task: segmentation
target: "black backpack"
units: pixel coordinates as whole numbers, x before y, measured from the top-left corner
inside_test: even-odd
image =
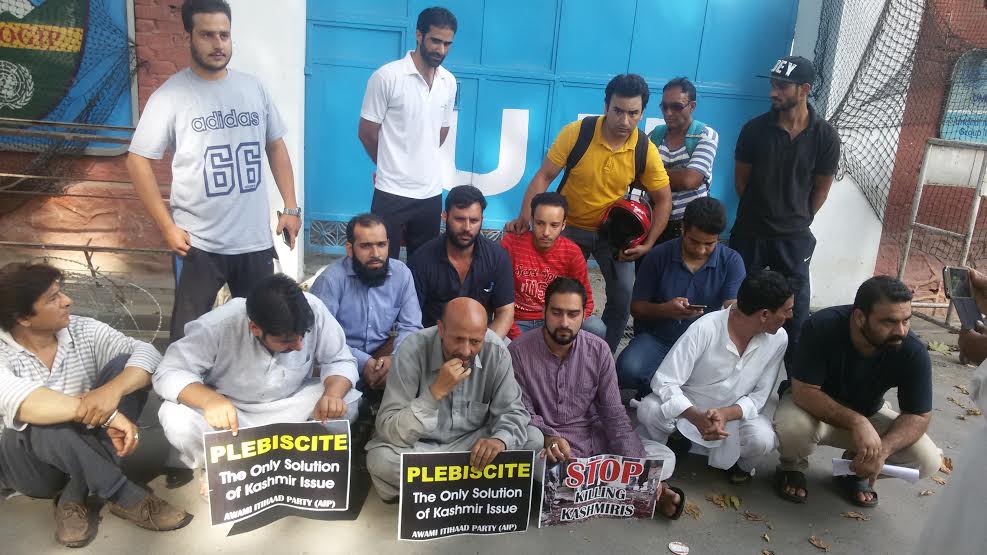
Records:
[[[567,158],[563,176],[556,192],[561,193],[567,181],[570,174],[585,153],[593,138],[596,123],[601,116],[587,116],[581,120],[579,132],[577,139]],[[628,184],[628,189],[639,188],[643,190],[640,179],[646,167],[649,137],[639,129],[635,151],[635,176],[632,182]]]

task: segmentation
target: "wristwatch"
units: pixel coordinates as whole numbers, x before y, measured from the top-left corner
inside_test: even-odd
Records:
[[[301,217],[302,213],[302,209],[300,206],[295,208],[285,208],[282,213],[286,215]]]

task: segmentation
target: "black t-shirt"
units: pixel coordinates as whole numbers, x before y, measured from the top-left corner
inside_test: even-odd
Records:
[[[463,283],[448,257],[445,234],[430,240],[420,247],[411,258],[408,264],[414,279],[422,314],[423,327],[431,327],[440,319],[446,303],[454,298],[465,296],[477,300],[487,308],[488,315],[492,316],[494,309],[514,303],[514,284],[513,269],[509,255],[501,246],[482,235],[477,236],[470,268]]]
[[[840,139],[835,129],[826,121],[818,117],[814,109],[809,105],[809,126],[793,139],[777,122],[777,112],[770,111],[747,122],[741,130],[735,149],[735,161],[751,164],[751,172],[746,189],[740,198],[733,233],[744,236],[781,237],[807,230],[814,219],[811,209],[811,194],[814,187],[814,175],[828,176],[836,173],[840,156]]]
[[[896,387],[900,409],[903,413],[922,414],[929,412],[932,407],[931,363],[926,346],[911,331],[898,349],[881,352],[869,358],[860,355],[853,346],[850,337],[850,322],[851,306],[845,305],[819,310],[804,324],[794,357],[794,367],[788,370],[791,377],[805,383],[822,387],[822,391],[838,402],[866,416],[871,416],[883,406],[885,392]]]

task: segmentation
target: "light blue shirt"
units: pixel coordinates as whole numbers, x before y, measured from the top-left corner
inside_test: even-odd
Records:
[[[364,366],[373,352],[387,341],[396,323],[397,333],[394,345],[394,353],[408,335],[422,328],[421,319],[422,315],[412,274],[406,265],[397,259],[389,259],[387,278],[379,287],[368,287],[357,277],[350,257],[346,257],[327,267],[316,279],[308,292],[320,298],[342,327],[346,337],[346,342],[357,361],[358,370],[362,376]]]

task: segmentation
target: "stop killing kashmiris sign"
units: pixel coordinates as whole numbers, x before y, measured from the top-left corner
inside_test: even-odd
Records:
[[[546,468],[539,527],[579,522],[597,517],[624,518],[653,518],[660,486],[662,461],[657,459],[642,459],[605,454],[586,458],[579,458]]]
[[[497,456],[492,463],[480,469],[471,468],[469,461],[470,452],[428,453],[406,453],[402,454],[398,538],[404,540],[429,540],[464,534],[484,535],[526,531],[532,495],[534,451],[504,451]]]
[[[324,423],[281,423],[239,429],[235,438],[230,431],[204,433],[209,500],[212,525],[228,524],[250,517],[277,505],[313,511],[343,511],[348,509],[351,458],[349,421],[340,420]]]

